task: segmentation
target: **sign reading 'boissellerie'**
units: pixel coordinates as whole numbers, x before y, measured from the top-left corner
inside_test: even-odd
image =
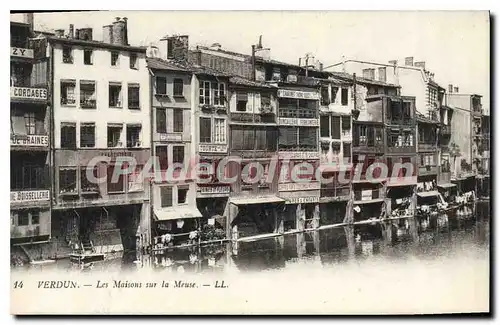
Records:
[[[38,201],[48,201],[50,198],[50,194],[49,190],[37,190],[39,191],[33,190],[35,191],[21,191],[11,192],[11,203],[31,202]]]

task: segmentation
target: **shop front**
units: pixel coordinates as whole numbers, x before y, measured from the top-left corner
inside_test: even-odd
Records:
[[[231,238],[233,241],[241,238],[276,233],[283,233],[283,229],[279,210],[283,210],[283,199],[273,195],[262,195],[260,196],[239,196],[230,198],[230,208],[229,217],[231,229]]]
[[[310,229],[317,229],[320,225],[320,182],[310,182],[308,183],[289,183],[279,184],[279,197],[285,200],[285,206],[282,215],[282,226],[283,232],[298,232]]]
[[[161,251],[169,247],[191,245],[199,243],[200,239],[201,221],[202,215],[197,208],[189,206],[178,206],[165,208],[154,209],[154,227],[152,231],[153,245],[153,251]]]

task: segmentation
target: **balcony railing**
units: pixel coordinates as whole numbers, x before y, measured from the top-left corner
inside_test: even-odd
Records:
[[[411,153],[415,152],[415,146],[395,146],[393,147],[387,147],[387,152],[390,153]]]
[[[419,176],[434,175],[438,173],[438,167],[436,166],[427,165],[425,166],[419,166]]]
[[[276,123],[276,117],[274,113],[259,114],[247,113],[231,113],[231,120],[232,122],[253,123]]]
[[[280,108],[279,111],[279,117],[288,118],[309,118],[314,119],[318,117],[317,114],[316,110],[312,109],[300,108],[297,109],[293,108],[292,109],[288,108]]]
[[[380,189],[376,189],[372,190],[368,190],[364,191],[358,190],[354,191],[354,201],[361,201],[359,202],[365,201],[369,201],[381,199],[383,198],[383,196]]]
[[[437,150],[437,144],[435,143],[418,143],[418,150],[421,151],[430,151]]]
[[[322,199],[322,201],[346,200],[349,200],[350,194],[350,190],[349,186],[337,186],[339,187],[332,186],[328,186],[322,185],[320,191],[320,196]]]

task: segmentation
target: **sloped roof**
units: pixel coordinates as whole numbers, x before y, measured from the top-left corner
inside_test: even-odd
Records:
[[[185,72],[192,72],[191,70],[186,67],[181,66],[172,62],[167,61],[159,58],[148,58],[146,59],[148,68],[160,70],[178,71]]]
[[[175,71],[190,72],[196,74],[201,74],[219,77],[231,77],[232,75],[228,73],[211,68],[190,63],[186,61],[165,60],[160,58],[147,58],[147,63],[149,68],[153,69]]]
[[[393,84],[380,81],[376,80],[368,79],[361,77],[356,76],[356,82],[358,83],[376,85],[388,87],[399,88],[400,86]],[[340,79],[348,80],[352,82],[354,81],[354,76],[351,74],[343,72],[329,72],[331,75]]]
[[[276,88],[264,82],[254,81],[244,78],[238,76],[234,76],[230,78],[230,84],[245,86],[251,87],[264,88]]]
[[[147,47],[142,47],[126,45],[121,45],[106,43],[101,41],[91,40],[84,40],[72,38],[60,37],[51,36],[47,36],[48,40],[55,43],[59,43],[75,45],[79,45],[92,47],[103,48],[122,50],[126,51],[141,52],[146,52]]]

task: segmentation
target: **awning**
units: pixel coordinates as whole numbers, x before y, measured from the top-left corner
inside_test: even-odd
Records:
[[[237,205],[248,205],[255,204],[274,203],[278,203],[285,202],[285,200],[281,198],[274,196],[267,196],[263,197],[247,197],[235,198],[231,198],[231,203]]]
[[[438,196],[439,194],[439,192],[437,191],[430,191],[426,192],[420,192],[416,194],[420,197],[427,197]]]
[[[154,209],[154,214],[157,221],[163,221],[179,219],[200,218],[203,216],[198,209],[194,207],[183,206],[181,207],[173,207],[158,209]]]
[[[442,184],[438,184],[437,186],[443,188],[450,188],[455,187],[458,185],[451,183],[446,183]]]

